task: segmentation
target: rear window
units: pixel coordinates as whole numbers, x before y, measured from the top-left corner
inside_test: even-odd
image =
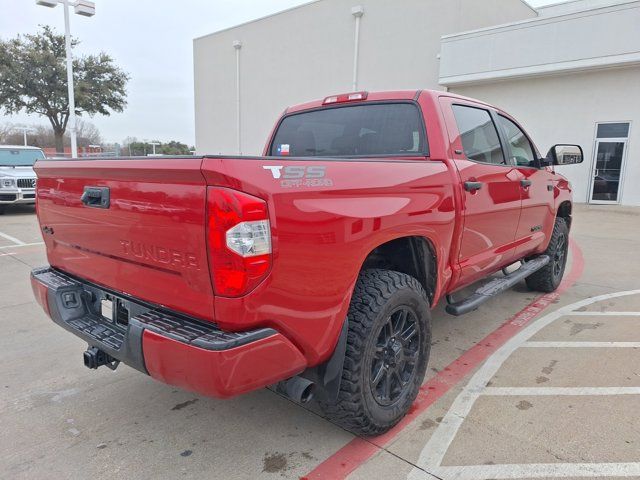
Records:
[[[270,149],[270,155],[275,156],[318,157],[390,156],[428,155],[424,129],[420,113],[416,105],[412,103],[390,103],[372,104],[355,105],[327,108],[295,114],[285,117],[279,125]]]
[[[41,150],[33,149],[14,149],[0,148],[0,166],[32,166],[37,160],[45,158],[43,153]]]

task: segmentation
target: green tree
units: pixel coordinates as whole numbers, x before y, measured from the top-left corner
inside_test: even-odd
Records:
[[[8,115],[24,111],[28,114],[36,113],[49,119],[54,132],[56,151],[63,152],[63,140],[69,118],[64,35],[58,35],[49,26],[43,26],[36,35],[21,35],[6,41],[0,40],[0,110],[4,110]],[[73,63],[76,114],[92,116],[96,114],[108,115],[112,112],[122,112],[126,104],[126,85],[130,77],[114,63],[113,58],[102,52],[96,55],[90,55],[74,58]],[[72,39],[73,48],[79,44],[78,39]]]
[[[191,151],[196,149],[194,147],[190,147],[186,144],[176,141],[171,141],[160,145],[160,153],[164,155],[191,155]]]
[[[156,154],[169,155],[167,156],[186,155],[191,155],[195,148],[195,147],[173,140],[166,143],[156,141],[153,143],[159,143],[155,148]],[[123,152],[132,156],[145,156],[153,152],[153,147],[151,143],[144,141],[145,142],[140,141],[134,137],[127,137],[123,142]]]

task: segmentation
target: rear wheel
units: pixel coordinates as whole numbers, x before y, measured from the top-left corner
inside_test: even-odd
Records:
[[[546,251],[543,254],[550,256],[550,262],[544,267],[526,278],[526,284],[530,289],[549,293],[555,291],[562,281],[568,256],[569,232],[568,226],[564,218],[558,217],[555,222],[553,233]]]
[[[321,405],[330,420],[357,434],[366,435],[376,435],[385,432],[404,417],[416,397],[425,374],[429,356],[431,337],[429,303],[424,290],[416,278],[392,270],[365,270],[360,276],[355,289],[348,314],[349,328],[347,338],[347,347],[338,400],[333,403]]]
[[[0,205],[0,215],[3,215],[6,211],[6,205]]]

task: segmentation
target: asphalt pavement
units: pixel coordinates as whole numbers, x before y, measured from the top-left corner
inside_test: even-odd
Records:
[[[565,282],[558,293],[544,296],[528,291],[523,284],[482,306],[478,311],[458,318],[447,315],[440,304],[433,313],[433,348],[426,381],[408,418],[388,434],[374,439],[360,439],[323,419],[314,407],[304,408],[266,389],[227,401],[205,398],[160,383],[128,367],[90,371],[82,363],[83,342],[51,322],[35,302],[29,283],[30,268],[46,265],[46,256],[32,207],[11,208],[0,220],[0,479],[69,479],[282,478],[420,479],[441,478],[481,479],[506,478],[640,478],[640,259],[640,208],[576,206],[572,232],[573,243]]]

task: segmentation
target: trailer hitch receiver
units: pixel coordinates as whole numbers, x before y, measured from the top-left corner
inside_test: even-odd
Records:
[[[90,346],[83,354],[84,365],[88,368],[92,369],[96,369],[101,366],[105,365],[112,370],[116,369],[120,362],[120,361],[112,357],[105,352],[95,347]]]

